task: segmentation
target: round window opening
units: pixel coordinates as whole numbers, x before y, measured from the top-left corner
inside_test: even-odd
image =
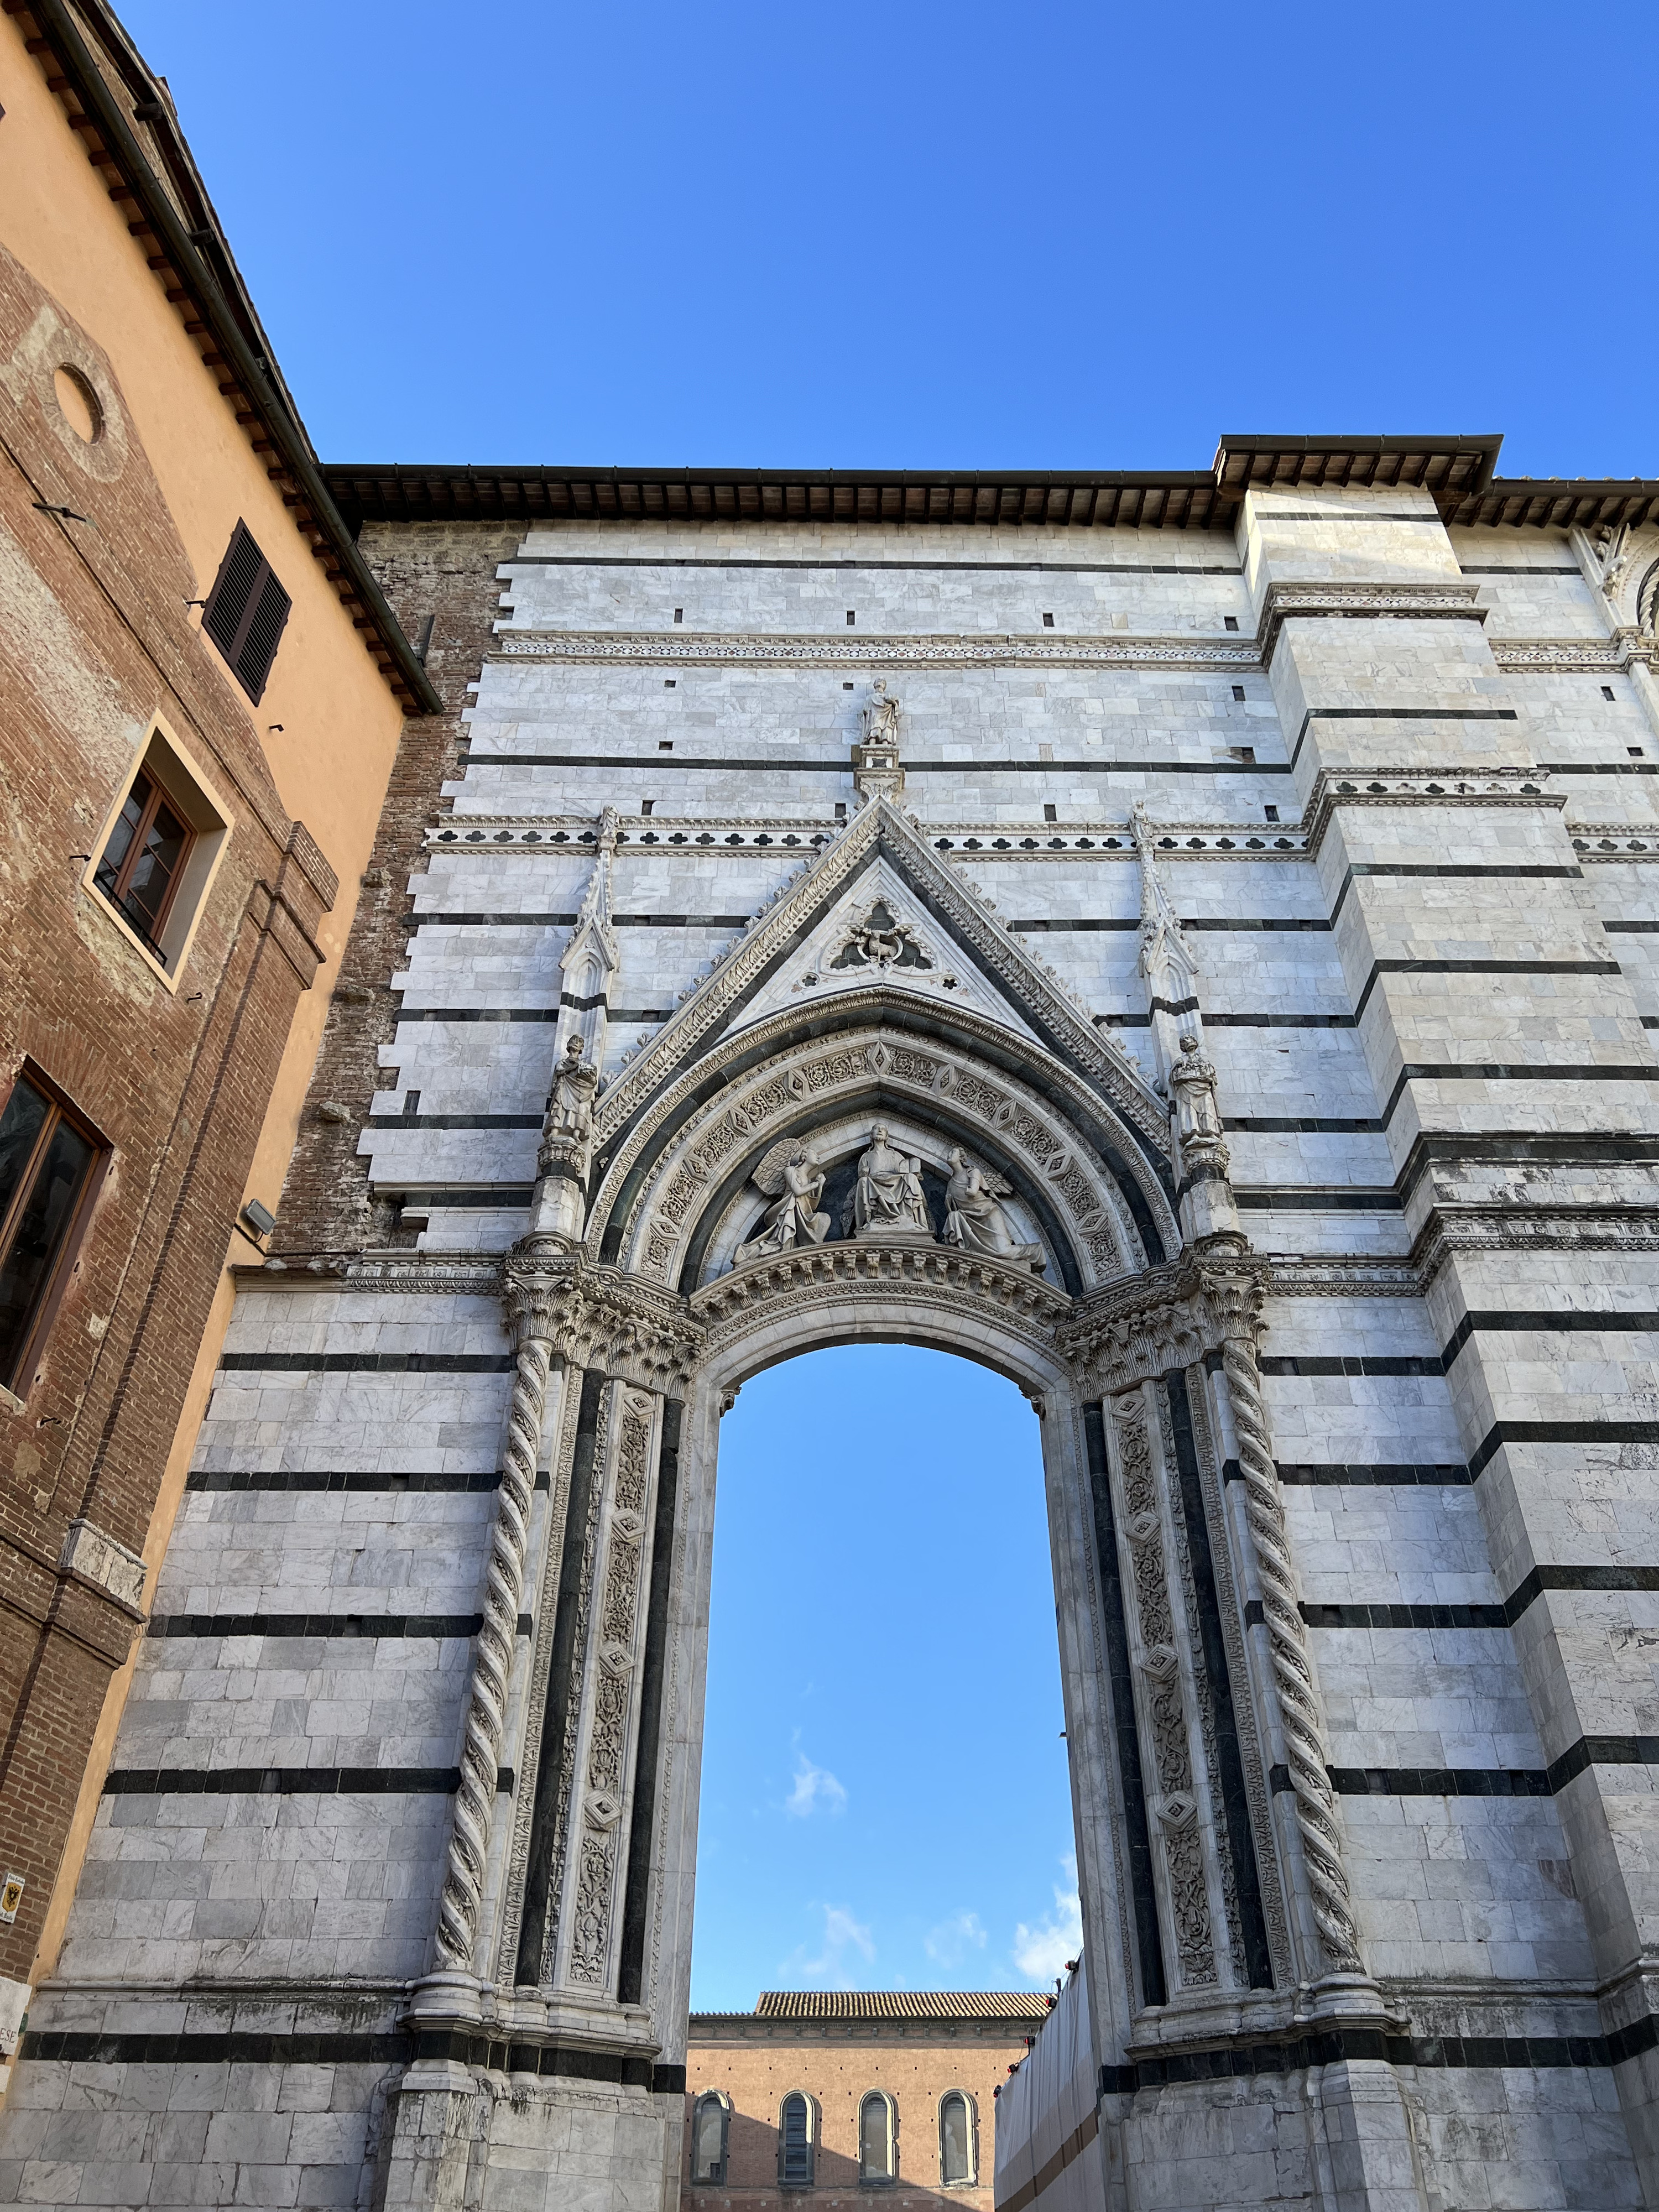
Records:
[[[66,365],[57,368],[53,379],[55,396],[64,417],[82,442],[90,445],[98,441],[104,427],[102,410],[89,382],[76,369]]]

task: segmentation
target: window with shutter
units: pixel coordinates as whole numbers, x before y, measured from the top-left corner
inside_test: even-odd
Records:
[[[782,2101],[780,2158],[780,2179],[784,2186],[803,2187],[811,2186],[813,2179],[813,2148],[811,2106],[805,2095],[793,2092]]]
[[[203,626],[256,705],[262,697],[291,606],[290,598],[274,574],[244,523],[239,520],[204,610]]]

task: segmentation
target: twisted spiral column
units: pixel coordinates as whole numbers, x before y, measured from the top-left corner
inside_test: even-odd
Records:
[[[1280,1487],[1271,1449],[1254,1346],[1247,1337],[1227,1335],[1223,1345],[1224,1368],[1232,1403],[1239,1463],[1245,1485],[1248,1517],[1259,1565],[1264,1616],[1279,1694],[1288,1769],[1308,1873],[1314,1915],[1329,1963],[1338,1971],[1363,1972],[1318,1710],[1291,1565]]]
[[[483,1623],[477,1638],[460,1766],[437,1932],[439,1948],[447,1963],[469,1972],[473,1963],[494,1813],[510,1674],[523,1587],[530,1516],[544,1413],[551,1350],[549,1340],[531,1334],[521,1325],[497,1510],[491,1531]]]

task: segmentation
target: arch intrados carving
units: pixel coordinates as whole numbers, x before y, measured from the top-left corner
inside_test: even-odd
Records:
[[[617,1264],[636,1245],[654,1200],[702,1133],[750,1094],[765,1092],[822,1049],[873,1050],[878,1044],[963,1061],[979,1083],[1029,1093],[1016,1103],[1053,1123],[1067,1152],[1093,1172],[1130,1268],[1158,1264],[1180,1246],[1167,1154],[1097,1092],[1028,1039],[969,1010],[940,1010],[888,987],[841,995],[830,1007],[789,1009],[727,1039],[660,1087],[645,1105],[607,1130],[603,1103],[598,1115],[599,1185],[589,1213],[588,1248],[605,1264]],[[740,1185],[738,1162],[745,1152],[752,1164],[767,1146],[804,1125],[799,1110],[809,1096],[798,1088],[793,1108],[773,1103],[750,1148],[732,1152],[732,1190]],[[1000,1139],[982,1120],[957,1114],[953,1127],[961,1141],[994,1155]],[[993,1162],[1031,1203],[1036,1192],[1030,1164],[1006,1155]],[[919,1086],[905,1093],[941,1120],[949,1091]],[[675,1240],[682,1251],[690,1230]],[[694,1209],[700,1220],[708,1199]]]

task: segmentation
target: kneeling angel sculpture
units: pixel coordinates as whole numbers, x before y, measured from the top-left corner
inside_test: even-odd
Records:
[[[830,1226],[830,1216],[817,1210],[825,1177],[809,1148],[787,1141],[771,1149],[760,1162],[751,1178],[757,1188],[776,1202],[768,1210],[758,1234],[738,1247],[732,1266],[792,1249],[799,1241],[822,1243]]]
[[[963,1250],[989,1255],[1042,1272],[1047,1263],[1042,1244],[1020,1242],[1014,1235],[1006,1213],[998,1200],[1012,1195],[1011,1185],[979,1167],[958,1146],[950,1152],[951,1176],[946,1186],[945,1242]]]

